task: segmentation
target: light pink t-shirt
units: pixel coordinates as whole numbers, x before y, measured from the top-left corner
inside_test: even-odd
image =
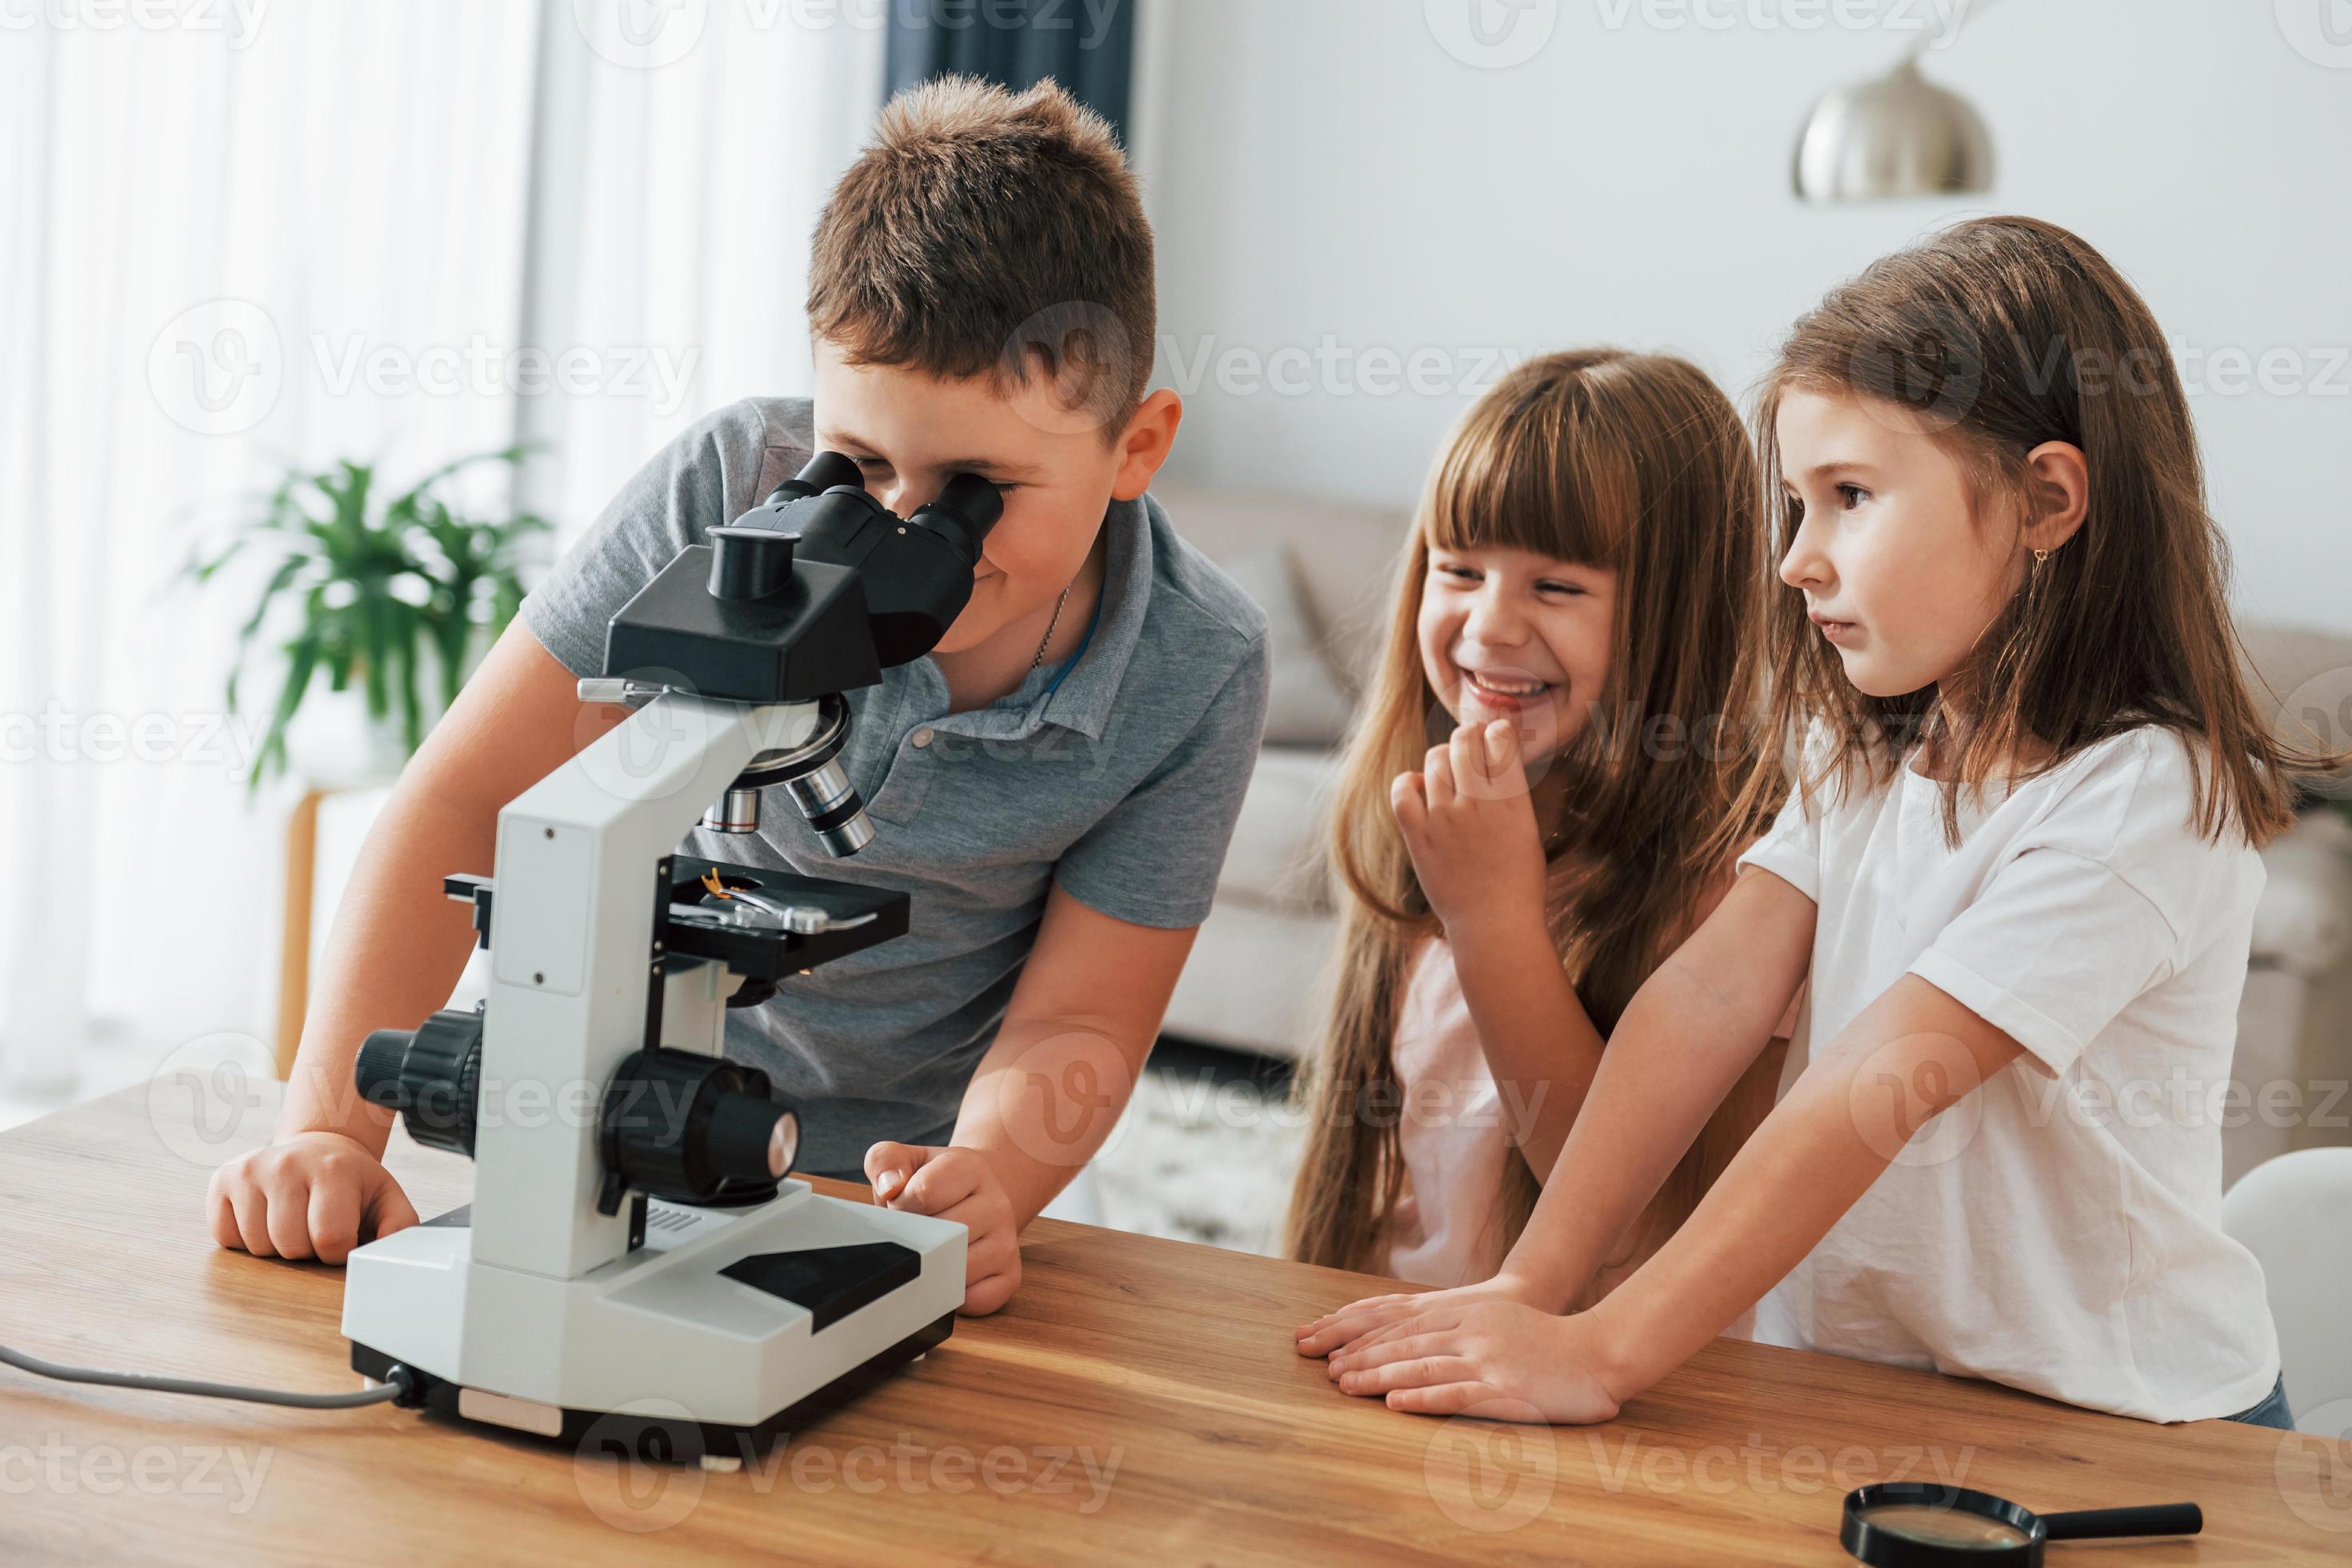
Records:
[[[1402,1091],[1398,1139],[1406,1179],[1389,1228],[1388,1275],[1412,1282],[1448,1287],[1491,1278],[1508,1249],[1498,1208],[1509,1162],[1517,1158],[1500,1092],[1490,1072],[1456,974],[1448,942],[1430,936],[1410,954],[1392,1049],[1393,1066]]]
[[[1411,952],[1392,1047],[1392,1063],[1402,1092],[1398,1138],[1405,1181],[1387,1231],[1386,1273],[1396,1279],[1444,1288],[1492,1278],[1510,1249],[1499,1210],[1510,1163],[1521,1158],[1510,1134],[1530,1108],[1504,1094],[1491,1075],[1446,941],[1430,936]],[[1592,1283],[1595,1299],[1637,1269],[1646,1253],[1601,1269]],[[1802,992],[1775,1029],[1776,1038],[1792,1036]],[[1754,1321],[1749,1312],[1725,1331],[1735,1337],[1748,1337]],[[1635,1245],[1646,1214],[1620,1243],[1621,1249]]]

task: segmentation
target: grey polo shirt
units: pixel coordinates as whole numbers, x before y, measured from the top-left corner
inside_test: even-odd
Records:
[[[756,836],[690,833],[681,848],[691,855],[904,890],[911,896],[909,933],[790,979],[770,1002],[728,1014],[728,1053],[768,1072],[803,1114],[802,1166],[819,1173],[856,1175],[873,1142],[946,1142],[968,1080],[999,1026],[1055,883],[1094,910],[1139,925],[1185,929],[1205,917],[1264,726],[1267,682],[1265,616],[1243,591],[1176,535],[1163,510],[1149,498],[1110,505],[1105,585],[1084,648],[1070,661],[1032,671],[1017,689],[985,708],[950,715],[946,680],[929,657],[885,671],[880,684],[846,693],[853,726],[841,761],[865,800],[877,837],[856,858],[830,858],[781,791],[771,792]],[[652,458],[522,603],[521,619],[545,647],[576,675],[600,675],[609,617],[684,547],[756,504],[810,457],[812,405],[804,399],[748,399],[709,416]]]

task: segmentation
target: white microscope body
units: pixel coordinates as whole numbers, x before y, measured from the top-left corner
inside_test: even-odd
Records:
[[[726,1005],[772,994],[779,979],[906,930],[907,896],[677,855],[696,823],[739,834],[758,820],[758,790],[784,784],[830,848],[850,854],[872,835],[855,794],[834,763],[848,718],[838,695],[806,696],[810,681],[869,681],[890,584],[855,547],[875,534],[919,532],[931,507],[904,523],[861,495],[812,482],[762,510],[816,521],[784,540],[739,526],[688,552],[614,618],[607,676],[676,658],[704,672],[672,683],[583,682],[645,706],[507,805],[499,816],[494,879],[449,878],[450,896],[472,900],[491,956],[492,985],[478,1013],[439,1012],[416,1030],[379,1030],[362,1052],[357,1079],[369,1100],[399,1109],[420,1141],[471,1152],[478,1171],[471,1208],[368,1243],[350,1256],[341,1327],[357,1370],[380,1381],[404,1367],[427,1408],[569,1441],[603,1441],[722,1460],[919,1356],[948,1336],[964,1289],[966,1231],[958,1224],[818,1195],[785,1173],[797,1143],[797,1121],[760,1074],[722,1060]],[[941,629],[961,605],[994,492],[964,506],[970,551],[921,561],[923,609]],[[790,700],[692,695],[730,682]],[[744,677],[746,648],[770,661]]]

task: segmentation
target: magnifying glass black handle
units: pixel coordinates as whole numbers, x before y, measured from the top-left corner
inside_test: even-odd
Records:
[[[2201,1509],[2192,1502],[2058,1512],[2041,1515],[2048,1539],[2053,1541],[2200,1533],[2202,1526]]]

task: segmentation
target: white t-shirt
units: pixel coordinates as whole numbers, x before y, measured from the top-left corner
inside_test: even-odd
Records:
[[[2270,1394],[2281,1363],[2259,1264],[2221,1231],[2219,1105],[2231,1068],[2253,910],[2264,879],[2259,855],[2233,830],[2215,845],[2196,832],[2189,752],[2171,731],[2147,726],[2090,746],[2039,778],[1960,798],[1961,847],[1945,846],[1939,784],[1904,768],[1890,784],[1792,800],[1740,863],[1773,871],[1817,903],[1808,1007],[1789,1051],[1783,1092],[1811,1056],[1904,974],[1916,973],[2019,1041],[2025,1054],[1927,1127],[1758,1310],[1758,1340],[1999,1382],[2082,1406],[2165,1422],[2234,1415]]]

